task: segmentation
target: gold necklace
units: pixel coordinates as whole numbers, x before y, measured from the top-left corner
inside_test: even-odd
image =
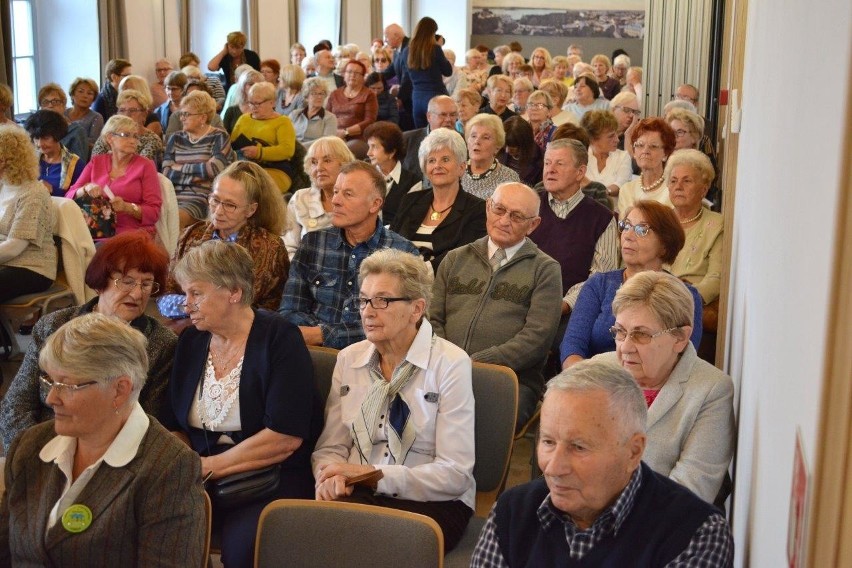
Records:
[[[432,212],[429,217],[431,221],[439,221],[442,217],[443,214],[451,208],[452,208],[453,204],[452,204],[443,210],[439,211],[436,210],[433,205],[429,205]]]

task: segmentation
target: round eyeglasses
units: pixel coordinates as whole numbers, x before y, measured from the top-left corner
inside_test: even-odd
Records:
[[[627,219],[619,221],[618,225],[619,233],[627,233],[632,229],[634,233],[637,237],[645,237],[652,231],[652,227],[647,223],[638,223],[634,225]]]
[[[117,288],[126,293],[131,293],[138,285],[144,294],[155,294],[159,291],[160,287],[159,283],[147,280],[143,281],[138,281],[129,277],[125,277],[121,278],[115,278],[113,281]]]

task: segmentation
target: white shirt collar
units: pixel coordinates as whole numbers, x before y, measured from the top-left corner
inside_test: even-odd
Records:
[[[526,241],[526,237],[518,243],[508,248],[504,248],[504,252],[506,253],[506,262],[510,261],[523,245]],[[499,247],[489,237],[487,242],[488,250],[488,255],[489,259],[491,258]]]
[[[433,328],[427,319],[423,318],[420,327],[406,355],[405,359],[415,366],[422,369],[427,369],[431,353]],[[368,366],[376,349],[374,345],[370,344],[369,348],[364,351],[361,356],[352,361],[352,368],[358,368]]]
[[[392,179],[394,183],[398,184],[400,179],[402,166],[400,161],[397,161],[394,167],[388,175],[382,174],[385,178],[387,184],[387,179],[390,178]],[[390,185],[388,182],[388,188]]]

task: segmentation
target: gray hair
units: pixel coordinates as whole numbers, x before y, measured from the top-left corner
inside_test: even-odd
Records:
[[[276,87],[271,83],[264,81],[256,83],[249,89],[249,96],[256,96],[261,97],[265,100],[275,100],[276,94]]]
[[[553,109],[554,103],[552,96],[547,91],[543,90],[534,90],[529,96],[528,101],[528,105],[536,101],[536,100],[543,99],[538,102],[544,102],[548,109]]]
[[[566,149],[570,150],[574,160],[574,166],[576,167],[588,165],[588,149],[581,141],[570,138],[560,138],[562,139],[552,140],[547,146],[545,153],[550,150]]]
[[[441,149],[447,149],[452,152],[459,164],[465,163],[467,159],[467,148],[464,140],[460,134],[454,130],[446,128],[439,128],[430,132],[423,140],[418,150],[418,160],[421,168],[425,176],[426,166],[426,162],[430,154]]]
[[[201,91],[195,91],[185,96],[181,101],[180,106],[188,108],[191,112],[205,115],[207,124],[211,121],[216,113],[216,101],[207,92]]]
[[[596,360],[584,360],[561,372],[547,383],[544,399],[553,391],[576,393],[594,391],[604,391],[608,396],[611,415],[620,420],[623,436],[629,437],[636,433],[646,433],[647,405],[639,387],[628,371],[613,363]]]
[[[680,328],[693,325],[694,307],[693,296],[683,282],[672,274],[662,271],[643,271],[628,279],[618,290],[612,303],[613,314],[617,317],[619,313],[626,309],[637,307],[646,307],[660,323],[664,329],[675,328]],[[680,339],[685,336],[683,329],[679,329],[675,332]]]
[[[613,61],[613,67],[620,67],[625,69],[625,70],[631,67],[631,61],[629,57],[625,54],[618,54]]]
[[[674,151],[667,161],[664,176],[667,183],[674,167],[681,166],[687,166],[691,167],[698,173],[699,181],[705,185],[705,188],[709,188],[715,177],[715,170],[708,156],[699,150],[691,149],[683,149]]]
[[[438,95],[431,98],[428,103],[427,108],[427,112],[430,113],[435,114],[439,113],[438,105],[443,102],[447,102],[452,104],[458,111],[456,101],[452,98],[447,95]]]
[[[101,132],[101,136],[103,136],[121,131],[129,131],[134,133],[138,131],[138,124],[132,118],[122,115],[115,114],[108,119]]]
[[[397,249],[388,248],[379,250],[373,253],[362,262],[359,271],[359,287],[368,275],[387,274],[397,277],[400,283],[399,290],[402,297],[425,300],[424,314],[428,312],[432,296],[433,277],[425,262],[419,256]]]
[[[630,102],[634,102],[639,103],[638,98],[634,92],[628,91],[621,91],[613,97],[613,98],[610,102],[609,109],[614,110],[618,106],[622,106]]]
[[[684,109],[697,114],[697,110],[695,106],[691,103],[687,101],[677,99],[669,102],[664,106],[662,115],[665,117],[668,113],[674,109]]]
[[[103,387],[112,379],[123,376],[129,376],[133,386],[129,401],[136,402],[147,378],[149,362],[146,350],[147,340],[143,334],[119,318],[93,312],[72,319],[50,335],[39,353],[39,364],[42,369],[60,370],[72,376],[95,380]]]
[[[307,101],[309,94],[310,96],[311,91],[320,90],[325,93],[325,98],[326,100],[329,94],[328,86],[324,79],[317,77],[312,77],[305,80],[302,84],[301,95]]]
[[[231,290],[241,289],[242,293],[240,302],[245,305],[251,305],[254,297],[253,287],[254,283],[253,260],[247,250],[240,245],[219,240],[210,240],[190,249],[178,262],[174,270],[174,277],[184,289],[189,282],[195,281],[206,282]]]
[[[247,102],[244,97],[245,83],[252,82],[255,84],[266,81],[264,77],[258,70],[251,68],[242,73],[242,74],[237,81],[237,88],[235,92],[234,104],[241,105]]]
[[[310,146],[305,156],[303,166],[306,172],[310,172],[310,163],[312,159],[320,155],[326,154],[332,157],[338,161],[343,165],[357,160],[348,147],[338,136],[327,136],[316,139]],[[317,78],[321,82],[325,82],[321,79]]]

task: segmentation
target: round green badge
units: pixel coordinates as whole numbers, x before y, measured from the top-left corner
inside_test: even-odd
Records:
[[[92,512],[87,506],[80,504],[73,504],[65,511],[62,517],[62,525],[68,532],[75,533],[80,533],[84,531],[91,525],[92,519]]]

